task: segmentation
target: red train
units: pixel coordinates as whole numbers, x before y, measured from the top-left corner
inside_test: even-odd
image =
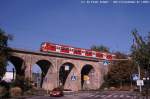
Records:
[[[57,44],[47,42],[43,42],[41,45],[41,49],[39,49],[43,52],[53,52],[62,53],[75,55],[88,57],[92,57],[101,59],[105,59],[110,60],[114,59],[115,55],[108,53],[96,51],[89,50],[80,48],[77,48],[69,46]]]

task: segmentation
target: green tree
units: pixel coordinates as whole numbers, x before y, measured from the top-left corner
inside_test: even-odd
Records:
[[[131,48],[132,54],[132,58],[136,64],[137,64],[142,68],[140,69],[144,69],[145,71],[145,78],[149,77],[150,75],[150,33],[148,33],[148,36],[144,39],[138,34],[137,30],[134,30],[132,33],[134,37],[134,43]],[[146,83],[147,81],[146,86],[147,86],[145,91],[146,91],[147,96],[146,99],[148,99],[149,82],[147,80]]]
[[[127,82],[127,83],[131,81],[131,77],[132,73],[136,72],[136,69],[137,71],[135,64],[131,61],[133,60],[127,60],[125,61],[117,61],[113,62],[113,63],[110,68],[107,75],[105,77],[105,81],[109,83],[109,85],[113,84],[116,85],[120,84],[121,88],[124,81],[124,83]],[[122,53],[118,52],[115,53],[117,59],[126,59],[128,56]]]
[[[136,30],[135,29],[132,33],[134,37],[134,43],[131,48],[132,54],[132,58],[139,66],[140,64],[140,67],[145,69],[148,70],[150,69],[150,33],[148,33],[148,37],[147,35],[146,39],[144,39],[140,36]]]
[[[2,77],[6,71],[7,62],[9,54],[7,50],[8,42],[8,40],[11,40],[13,38],[9,35],[6,35],[5,31],[3,31],[0,27],[0,76]]]
[[[96,45],[92,45],[91,48],[91,50],[97,51],[108,52],[109,52],[109,48],[103,45],[98,46]]]

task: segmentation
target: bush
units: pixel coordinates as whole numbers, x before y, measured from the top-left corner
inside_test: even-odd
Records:
[[[32,88],[32,86],[28,80],[26,79],[23,78],[25,77],[18,77],[18,79],[17,79],[11,83],[11,87],[15,87],[18,86],[23,90],[21,91],[26,91]]]
[[[22,94],[22,89],[19,87],[15,87],[10,89],[10,94],[12,97],[17,96],[21,96]]]

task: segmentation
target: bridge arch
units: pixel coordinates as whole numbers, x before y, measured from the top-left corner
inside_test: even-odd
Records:
[[[16,72],[15,67],[10,61],[7,61],[7,65],[5,69],[7,71],[4,71],[4,76],[3,74],[2,79],[8,82],[10,82],[14,80],[15,80],[16,76]],[[10,75],[9,77],[8,79],[8,75]]]
[[[12,63],[15,68],[16,72],[16,79],[18,79],[18,77],[24,77],[25,75],[25,62],[22,58],[15,56],[10,56],[8,60],[11,64]]]
[[[33,69],[33,66],[39,66],[40,70],[41,70],[41,74],[37,74],[40,75],[40,79],[38,76],[39,79],[36,80],[40,80],[40,87],[43,87],[43,83],[44,85],[45,81],[48,82],[46,81],[50,79],[47,77],[46,77],[49,72],[52,72],[53,66],[53,64],[48,60],[43,59],[36,61],[34,65],[32,65],[32,69]],[[33,78],[34,77],[32,72],[32,79],[33,80],[36,78]],[[33,71],[34,70],[32,70],[32,71]]]
[[[77,84],[77,81],[73,81],[72,78],[73,76],[77,76],[77,69],[74,63],[72,63],[68,61],[65,61],[67,62],[63,62],[60,66],[59,71],[59,85],[62,85],[64,89],[68,89],[73,90],[71,89],[75,90],[78,89],[74,86]]]
[[[89,90],[90,88],[90,84],[91,86],[93,81],[94,75],[94,74],[96,71],[96,70],[93,65],[89,64],[85,64],[81,69],[81,89],[84,90]]]

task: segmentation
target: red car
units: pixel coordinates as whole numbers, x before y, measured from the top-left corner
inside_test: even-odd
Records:
[[[50,92],[50,96],[55,97],[59,97],[64,96],[63,90],[60,88],[55,88]]]

